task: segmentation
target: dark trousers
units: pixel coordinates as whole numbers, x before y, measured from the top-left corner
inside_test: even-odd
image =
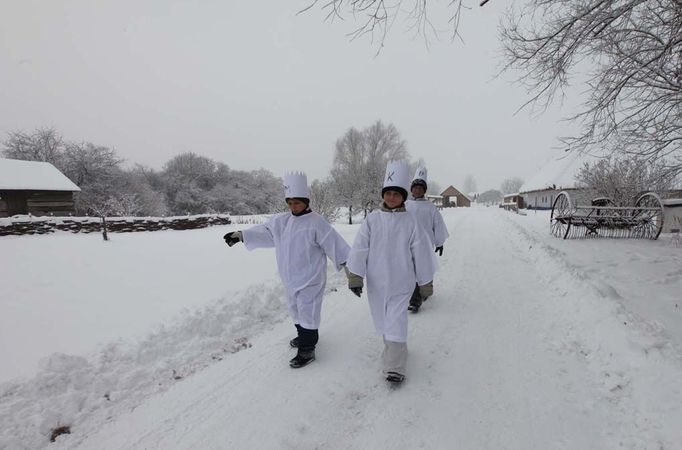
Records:
[[[410,300],[410,305],[413,305],[418,307],[421,306],[423,300],[420,294],[419,290],[419,286],[417,283],[416,285]]]
[[[319,338],[319,334],[317,329],[312,330],[304,328],[298,324],[295,324],[298,334],[299,341],[298,348],[299,352],[309,352],[314,351]]]

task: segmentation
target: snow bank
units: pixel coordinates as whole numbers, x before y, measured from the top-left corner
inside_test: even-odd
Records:
[[[250,346],[249,340],[252,335],[288,317],[282,301],[283,293],[280,283],[275,281],[260,285],[255,285],[240,293],[234,298],[223,298],[197,311],[186,311],[186,317],[170,325],[163,326],[140,342],[122,341],[107,344],[94,354],[85,357],[56,353],[42,361],[37,376],[29,381],[0,384],[0,449],[38,449],[48,444],[51,430],[61,425],[78,426],[84,423],[102,423],[121,412],[133,409],[151,395],[167,390],[170,386],[214,362]],[[79,434],[87,432],[81,428]]]

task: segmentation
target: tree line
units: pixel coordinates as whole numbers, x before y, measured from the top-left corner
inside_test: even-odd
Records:
[[[31,132],[17,131],[9,132],[2,153],[5,158],[50,162],[82,189],[75,196],[75,212],[80,215],[113,216],[154,216],[217,213],[229,213],[239,215],[275,213],[284,209],[282,180],[266,169],[249,171],[233,170],[225,163],[191,152],[180,153],[169,160],[158,170],[138,164],[124,168],[124,161],[113,148],[88,142],[68,141],[55,128],[40,128]],[[406,142],[393,124],[386,124],[379,120],[364,128],[349,127],[335,143],[333,164],[327,177],[310,182],[311,204],[315,210],[331,221],[336,220],[343,212],[351,224],[355,215],[365,216],[379,205],[385,167],[389,160],[402,159],[410,161],[412,172],[419,166],[426,164],[422,157],[412,161]],[[503,181],[501,188],[504,193],[515,192],[522,182],[518,177]],[[469,173],[464,179],[465,193],[476,192],[476,180]],[[441,185],[433,179],[428,179],[428,194],[439,195],[442,190]],[[486,197],[487,201],[500,201],[503,193],[492,189]]]
[[[254,214],[271,212],[276,201],[281,201],[282,181],[267,170],[242,171],[231,169],[225,164],[191,152],[182,153],[170,159],[158,170],[136,164],[131,168],[123,167],[124,161],[113,148],[92,143],[68,141],[54,128],[40,128],[32,132],[12,131],[4,142],[3,156],[11,159],[50,162],[82,189],[75,196],[75,213],[83,215],[112,216],[154,216],[211,213]]]
[[[124,161],[113,148],[89,142],[68,141],[55,128],[40,128],[31,132],[11,131],[3,143],[2,156],[12,159],[50,162],[82,189],[75,196],[75,212],[80,215],[113,216],[155,216],[212,213],[228,213],[240,215],[272,213],[280,211],[284,208],[282,180],[266,169],[249,171],[233,170],[225,163],[191,152],[182,153],[167,161],[160,170],[137,164],[124,168]],[[354,213],[367,213],[377,207],[386,163],[391,159],[410,159],[406,143],[394,125],[377,122],[361,131],[352,127],[336,142],[333,166],[328,177],[310,182],[311,202],[315,209],[329,219],[334,220],[340,215],[339,207],[347,208],[350,222]],[[432,181],[431,190],[439,191],[439,185]],[[417,160],[411,165],[415,168],[424,160]]]

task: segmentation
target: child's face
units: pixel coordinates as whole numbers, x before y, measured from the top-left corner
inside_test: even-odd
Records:
[[[386,205],[391,209],[399,207],[403,202],[403,198],[401,194],[395,191],[390,190],[383,193],[383,199]]]
[[[290,210],[293,214],[298,214],[304,211],[306,207],[306,205],[303,201],[296,199],[287,199],[287,204]]]
[[[422,198],[425,194],[425,190],[423,186],[419,185],[416,185],[411,188],[411,192],[414,198]]]

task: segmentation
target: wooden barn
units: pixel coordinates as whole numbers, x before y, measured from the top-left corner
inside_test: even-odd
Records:
[[[53,215],[57,216],[70,215],[74,210],[73,193],[81,191],[73,182],[50,163],[7,159],[0,159],[0,217],[29,214],[37,216]]]
[[[442,203],[443,207],[471,207],[471,201],[469,197],[462,193],[451,185],[440,194],[443,198]]]
[[[518,193],[508,194],[503,196],[503,202],[500,206],[506,209],[510,209],[515,210],[522,209],[525,207],[523,197]]]

